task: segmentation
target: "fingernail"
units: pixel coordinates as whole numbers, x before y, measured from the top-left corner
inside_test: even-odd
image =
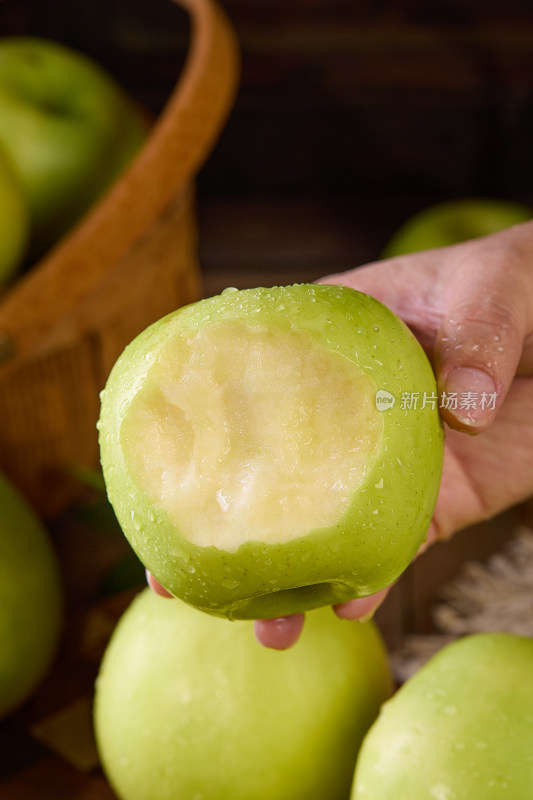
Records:
[[[495,383],[491,377],[481,369],[468,367],[460,367],[452,370],[446,379],[443,392],[441,394],[441,407],[448,410],[459,422],[474,427],[486,421],[487,417],[494,408],[497,401],[497,395]]]

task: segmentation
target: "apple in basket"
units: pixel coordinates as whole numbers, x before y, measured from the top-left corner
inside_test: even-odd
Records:
[[[118,175],[138,149],[146,133],[146,124],[140,112],[110,75],[84,55],[55,42],[29,37],[5,37],[0,40],[0,142],[7,151],[23,185],[30,206],[32,233],[32,250],[42,251],[60,236],[87,210],[100,194]]]
[[[141,561],[172,594],[203,610],[220,616],[248,619],[280,616],[371,594],[394,581],[411,560],[426,536],[440,482],[443,440],[433,372],[419,343],[400,319],[373,298],[342,286],[304,285],[229,291],[177,310],[149,327],[130,344],[115,364],[103,394],[99,425],[102,463],[109,497],[121,526]],[[403,396],[417,394],[416,409],[401,401]]]

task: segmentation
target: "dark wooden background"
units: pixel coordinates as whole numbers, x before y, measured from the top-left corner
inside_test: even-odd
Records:
[[[530,0],[332,0],[226,0],[224,5],[237,30],[242,48],[242,81],[234,112],[216,149],[200,175],[199,186],[202,261],[208,294],[230,283],[240,286],[311,279],[334,268],[352,266],[377,257],[391,232],[409,214],[433,202],[455,197],[481,195],[533,202],[533,9]],[[102,61],[140,101],[157,113],[163,106],[179,72],[188,43],[187,17],[168,0],[98,0],[74,5],[66,0],[4,0],[0,5],[0,33],[38,33],[70,43]]]

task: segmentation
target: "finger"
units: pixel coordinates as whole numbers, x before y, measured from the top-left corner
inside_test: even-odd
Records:
[[[516,259],[509,248],[478,246],[478,250],[465,248],[453,282],[447,286],[445,302],[445,315],[436,336],[434,359],[438,380],[441,414],[452,428],[473,433],[481,432],[489,426],[501,405],[516,373],[521,356],[523,343],[530,326],[531,289],[520,259]]]
[[[440,304],[440,295],[437,289],[442,258],[437,250],[375,262],[343,273],[330,275],[320,279],[319,283],[340,284],[361,291],[374,297],[403,319],[415,334],[426,351],[431,350],[442,319]]]
[[[296,614],[291,616],[272,619],[260,620],[254,621],[254,631],[257,641],[264,646],[270,648],[280,650],[288,649],[296,643],[301,633],[304,622],[304,614]]]
[[[367,621],[371,618],[377,609],[385,599],[391,587],[389,586],[370,596],[359,598],[340,604],[333,606],[334,611],[340,618],[352,620]]]
[[[146,576],[147,582],[150,588],[157,594],[163,597],[171,598],[174,596],[166,590],[154,577],[147,569],[146,572]]]

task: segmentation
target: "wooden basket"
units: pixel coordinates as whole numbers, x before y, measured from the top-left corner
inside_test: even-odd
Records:
[[[126,344],[148,324],[175,308],[199,298],[201,290],[196,251],[197,240],[193,183],[197,172],[214,143],[233,102],[238,76],[238,56],[234,32],[224,14],[212,0],[173,0],[191,15],[191,43],[185,67],[174,91],[140,154],[89,215],[0,300],[0,467],[21,488],[43,516],[55,515],[70,503],[80,488],[68,474],[69,464],[95,466],[99,461],[96,426],[99,410],[99,395],[112,365]]]

